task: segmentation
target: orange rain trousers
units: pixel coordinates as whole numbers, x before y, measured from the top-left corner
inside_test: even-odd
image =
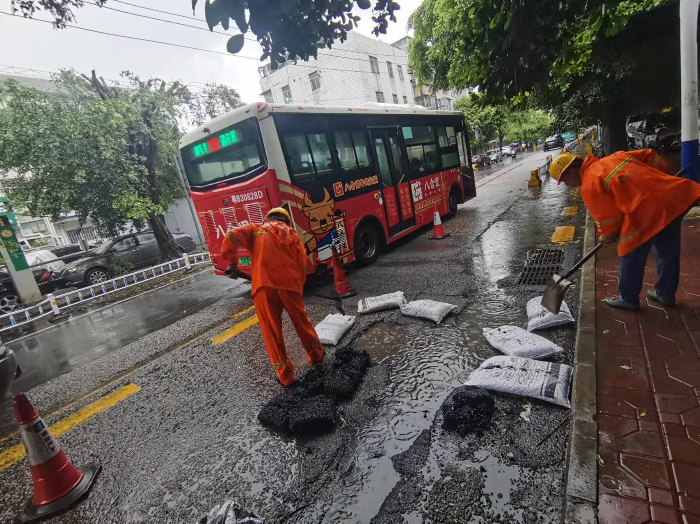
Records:
[[[253,298],[264,342],[266,346],[271,364],[275,369],[279,381],[286,386],[290,385],[295,381],[293,364],[287,356],[282,331],[282,311],[286,310],[306,351],[308,361],[313,364],[321,360],[324,354],[322,345],[306,311],[302,293],[267,287],[259,287]]]

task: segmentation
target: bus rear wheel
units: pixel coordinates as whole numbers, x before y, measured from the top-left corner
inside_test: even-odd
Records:
[[[359,265],[364,266],[370,265],[378,258],[382,244],[381,234],[376,227],[368,223],[364,223],[359,226],[355,233],[354,244],[355,258]]]
[[[455,187],[453,187],[450,192],[449,197],[449,209],[450,217],[454,217],[457,213],[460,200],[459,190]]]

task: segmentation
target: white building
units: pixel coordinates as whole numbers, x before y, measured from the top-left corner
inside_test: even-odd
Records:
[[[408,73],[408,56],[405,51],[351,30],[346,41],[335,45],[330,49],[319,49],[318,59],[311,59],[307,62],[289,62],[272,71],[269,63],[259,67],[261,94],[267,102],[276,104],[357,105],[367,102],[402,104],[414,103],[413,93]]]

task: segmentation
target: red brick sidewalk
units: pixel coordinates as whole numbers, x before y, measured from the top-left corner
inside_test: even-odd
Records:
[[[614,248],[607,248],[598,255],[596,262],[596,327],[598,390],[599,464],[598,469],[599,519],[601,524],[683,523],[700,524],[700,219],[684,221],[682,241],[681,283],[677,296],[680,308],[664,308],[643,298],[639,312],[614,311],[599,302],[607,295],[617,295],[617,256]],[[647,266],[643,297],[656,281],[654,262],[651,256]]]

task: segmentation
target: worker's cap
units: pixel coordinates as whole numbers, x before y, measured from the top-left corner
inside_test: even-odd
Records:
[[[554,159],[550,165],[549,170],[550,176],[556,180],[561,184],[561,178],[563,174],[566,170],[576,159],[580,159],[581,157],[572,153],[568,152],[564,152],[559,155]]]
[[[266,214],[266,219],[269,221],[272,217],[276,215],[285,217],[285,222],[289,225],[291,225],[291,218],[289,213],[286,209],[279,207],[273,208]]]

